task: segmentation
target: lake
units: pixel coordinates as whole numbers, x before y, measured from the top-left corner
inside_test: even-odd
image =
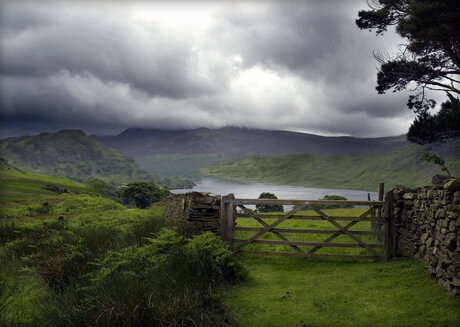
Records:
[[[197,182],[196,186],[191,189],[179,189],[171,190],[171,192],[176,194],[185,193],[193,191],[202,192],[210,192],[217,195],[226,195],[232,193],[238,198],[258,198],[261,192],[270,192],[274,194],[280,199],[316,200],[328,195],[338,195],[346,197],[348,200],[361,201],[368,201],[368,194],[369,192],[372,200],[378,200],[378,193],[358,190],[336,189],[314,188],[307,188],[299,186],[293,186],[281,185],[257,182],[238,182],[221,180],[217,179],[206,178]]]

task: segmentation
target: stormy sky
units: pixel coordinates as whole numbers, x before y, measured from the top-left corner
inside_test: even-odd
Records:
[[[324,135],[348,135],[362,137],[398,135],[406,132],[414,116],[406,107],[408,93],[390,93],[379,96],[375,90],[377,65],[372,52],[395,53],[401,40],[392,31],[382,37],[355,27],[358,10],[368,8],[365,0],[319,1],[169,2],[57,1],[0,1],[0,58],[1,136],[23,135],[69,128],[80,128],[91,134],[116,134],[129,127],[176,129],[203,127],[241,126],[264,129],[300,131]]]

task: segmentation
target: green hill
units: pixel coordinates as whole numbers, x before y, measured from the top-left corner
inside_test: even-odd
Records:
[[[131,128],[115,136],[92,136],[102,143],[112,148],[119,150],[126,155],[133,158],[140,167],[148,172],[161,177],[176,176],[185,178],[200,179],[200,171],[202,167],[252,155],[264,155],[308,154],[321,155],[352,154],[365,154],[377,151],[386,151],[407,146],[408,143],[403,136],[375,138],[333,137],[320,136],[311,134],[287,131],[278,131],[231,127],[217,129],[201,128],[190,130],[166,130]]]
[[[7,160],[10,164],[22,169],[50,175],[70,178],[79,181],[84,181],[93,177],[120,183],[136,180],[147,180],[152,181],[153,177],[143,171],[130,159],[117,150],[107,147],[95,139],[88,136],[81,130],[63,130],[56,133],[45,133],[35,136],[14,137],[0,140],[0,155]]]
[[[397,184],[401,184],[411,187],[429,184],[433,175],[442,173],[439,167],[420,160],[423,150],[436,151],[445,157],[447,165],[453,175],[460,175],[460,160],[457,143],[436,147],[423,147],[415,145],[410,145],[406,147],[385,152],[380,152],[361,155],[340,155],[324,156],[308,154],[296,155],[266,156],[251,156],[229,162],[212,165],[202,169],[202,175],[241,181],[259,181],[290,185],[295,185],[311,187],[362,189],[376,192],[379,182],[385,182],[388,188]]]

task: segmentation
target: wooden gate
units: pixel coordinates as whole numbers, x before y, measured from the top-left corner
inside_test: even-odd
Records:
[[[342,201],[320,200],[285,200],[263,199],[235,199],[233,195],[224,196],[221,200],[221,236],[235,252],[241,252],[268,255],[276,255],[310,257],[331,257],[377,259],[389,260],[393,255],[394,247],[394,225],[392,219],[392,193],[388,192],[386,202],[380,201]],[[332,216],[320,208],[324,206],[356,206],[367,206],[365,212],[356,217],[340,216]],[[327,222],[335,228],[332,229],[281,228],[278,226],[284,222],[294,220],[319,220]],[[258,213],[248,208],[247,205],[291,205],[295,208],[287,213],[279,214]],[[320,249],[329,247],[352,248],[366,249],[367,254],[343,254],[317,253]],[[307,241],[289,240],[286,234],[322,234],[330,235],[321,241]],[[280,251],[248,250],[248,246],[252,244],[263,244],[288,246],[295,251]],[[363,221],[368,222],[376,222],[383,226],[383,230],[353,230],[352,227]],[[238,226],[237,219],[252,219],[258,223],[258,227]],[[247,238],[234,238],[235,231],[242,231],[255,233]],[[353,241],[346,243],[334,241],[343,234]],[[269,233],[275,235],[277,240],[261,238]],[[362,239],[367,235],[373,235],[373,243]],[[305,209],[314,214],[296,214]]]

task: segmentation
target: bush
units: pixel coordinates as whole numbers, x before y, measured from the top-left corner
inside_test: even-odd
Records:
[[[115,185],[111,184],[108,183],[103,180],[96,178],[92,178],[88,180],[87,184],[91,187],[97,192],[103,196],[108,197],[115,200],[119,200],[120,198],[120,191]]]
[[[283,212],[284,210],[283,206],[281,205],[256,205],[256,211],[261,212]],[[275,194],[268,192],[264,192],[259,195],[259,199],[278,199]]]
[[[152,183],[144,182],[139,181],[127,184],[122,190],[123,201],[127,204],[131,203],[135,203],[136,207],[143,209],[147,207],[151,204],[155,202],[159,201],[172,194],[169,191],[165,190],[158,186]]]
[[[104,259],[94,264],[95,270],[83,279],[75,292],[59,295],[52,305],[45,305],[42,319],[50,326],[70,325],[119,326],[194,326],[198,325],[215,326],[227,325],[228,319],[226,312],[215,295],[217,286],[242,279],[245,275],[240,264],[235,259],[233,255],[216,235],[208,233],[187,240],[170,229],[165,229],[154,238],[147,238],[148,244],[141,247],[131,247],[116,251],[109,252]]]
[[[348,204],[343,204],[341,205],[315,205],[316,208],[320,209],[324,209],[343,208],[351,208],[355,206]],[[345,197],[337,195],[325,195],[324,197],[319,199],[320,200],[341,200],[345,201],[349,200]]]

